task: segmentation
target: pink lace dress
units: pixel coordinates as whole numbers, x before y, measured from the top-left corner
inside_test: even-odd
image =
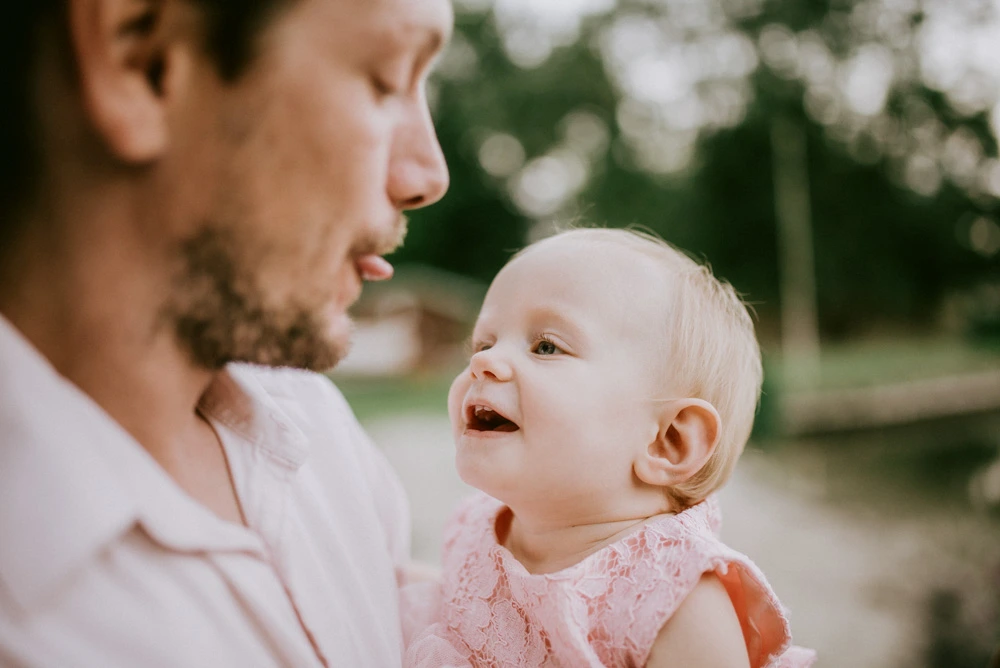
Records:
[[[653,520],[621,540],[598,550],[576,565],[555,573],[532,575],[496,539],[495,524],[503,504],[481,493],[462,504],[445,531],[442,584],[426,583],[401,588],[405,651],[404,666],[424,668],[479,666],[525,667],[548,666],[644,666],[660,629],[706,572],[715,572],[729,592],[740,620],[753,668],[794,668],[810,666],[815,659],[814,652],[791,646],[788,621],[772,589],[756,566],[745,556],[729,548],[718,539],[719,511],[714,498],[678,514]]]

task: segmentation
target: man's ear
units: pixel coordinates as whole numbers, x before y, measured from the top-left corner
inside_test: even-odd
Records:
[[[719,439],[721,428],[721,419],[716,409],[709,403],[700,399],[689,398],[667,402],[661,407],[659,429],[653,442],[636,458],[633,467],[638,478],[648,485],[669,486],[682,483],[689,479],[702,468],[714,452]]]
[[[142,163],[156,159],[166,147],[168,135],[164,85],[170,63],[165,24],[165,10],[172,0],[69,0],[69,28],[71,43],[77,65],[83,103],[92,125],[112,155],[125,162]]]

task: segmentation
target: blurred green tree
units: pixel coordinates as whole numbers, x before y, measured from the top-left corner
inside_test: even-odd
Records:
[[[511,253],[556,224],[573,221],[646,226],[694,254],[709,257],[715,269],[757,304],[765,324],[777,320],[780,284],[771,134],[775,117],[787,118],[804,132],[819,319],[825,337],[839,337],[882,324],[915,326],[933,323],[946,297],[1000,275],[1000,230],[995,217],[1000,188],[995,131],[1000,125],[1000,52],[989,48],[1000,22],[994,3],[977,0],[919,3],[914,0],[590,0],[535,2],[466,0],[458,3],[456,34],[431,89],[441,142],[451,167],[452,187],[442,204],[414,214],[410,238],[394,260],[422,262],[489,281]]]

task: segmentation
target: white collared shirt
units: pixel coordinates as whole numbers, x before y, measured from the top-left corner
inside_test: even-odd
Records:
[[[401,653],[395,568],[409,557],[409,510],[399,481],[357,423],[342,396],[326,378],[310,373],[232,365],[218,376],[199,407],[220,436],[249,529],[222,520],[187,496],[139,444],[86,395],[64,378],[4,319],[0,316],[0,666],[220,666],[399,666]]]

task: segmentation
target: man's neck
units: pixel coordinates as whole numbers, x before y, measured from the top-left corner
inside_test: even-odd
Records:
[[[215,374],[194,366],[177,344],[173,332],[160,315],[160,305],[169,287],[167,272],[150,266],[141,248],[130,244],[129,238],[77,240],[67,235],[46,238],[45,227],[37,226],[38,232],[20,239],[17,251],[9,256],[0,285],[0,311],[61,374],[87,394],[162,464],[167,452],[201,421],[194,409]]]

